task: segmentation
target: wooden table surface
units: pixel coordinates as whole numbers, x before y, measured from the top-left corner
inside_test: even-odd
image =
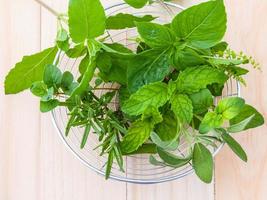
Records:
[[[214,183],[207,185],[202,183],[193,175],[177,181],[155,185],[135,185],[105,180],[88,169],[69,153],[57,135],[56,131],[51,122],[50,114],[39,114],[38,99],[34,98],[27,92],[13,96],[5,96],[3,90],[4,77],[10,69],[23,55],[35,52],[52,45],[56,32],[56,19],[33,0],[0,0],[0,80],[1,84],[0,93],[0,200],[131,200],[229,200],[267,200],[267,133],[266,125],[262,127],[236,135],[237,140],[245,147],[250,161],[246,164],[241,161],[225,146],[216,158]],[[248,86],[242,88],[242,96],[251,104],[255,105],[266,117],[267,105],[266,85],[267,87],[267,1],[261,0],[225,0],[228,14],[228,30],[226,39],[234,50],[242,50],[246,53],[255,57],[262,67],[262,72],[252,70],[246,78]],[[66,10],[67,0],[43,0],[49,5],[55,9],[62,11]],[[184,0],[178,2],[186,6],[199,2],[199,0]],[[105,5],[110,4],[112,0],[105,0]]]

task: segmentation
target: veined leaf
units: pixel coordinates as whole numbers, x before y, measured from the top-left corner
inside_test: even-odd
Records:
[[[238,142],[232,137],[228,134],[227,133],[223,133],[222,136],[223,139],[233,151],[239,158],[246,162],[247,162],[247,156],[245,152]]]
[[[192,102],[193,108],[194,113],[198,114],[206,112],[211,105],[213,105],[213,99],[212,95],[208,89],[203,89],[196,93],[194,93],[189,96]]]
[[[130,14],[123,13],[119,13],[114,16],[109,16],[106,21],[106,28],[109,29],[115,29],[113,30],[119,29],[132,28],[136,26],[135,22],[149,22],[155,19],[157,17],[153,17],[152,15],[139,16],[135,16]]]
[[[225,8],[222,0],[217,0],[215,1],[210,1],[194,6],[183,11],[176,16],[173,20],[171,26],[175,33],[177,37],[182,38],[180,39],[187,41],[191,45],[195,47],[205,49],[213,46],[219,42],[223,37],[225,33],[226,29],[226,17]]]
[[[181,122],[183,122],[190,123],[193,117],[193,109],[192,102],[187,95],[180,94],[176,94],[171,97],[171,108],[174,113]]]
[[[184,92],[190,94],[197,92],[201,89],[205,89],[207,85],[214,83],[224,84],[225,82],[228,78],[228,76],[224,74],[224,72],[214,68],[206,66],[197,66],[195,67],[187,68],[183,71],[180,74],[176,82],[177,84],[177,88],[180,92]]]
[[[201,143],[197,143],[194,145],[193,154],[193,160],[192,158],[193,167],[197,176],[203,181],[206,183],[210,183],[212,181],[213,171],[213,159],[212,155],[208,149],[202,144]]]
[[[166,48],[172,45],[175,41],[175,37],[169,28],[163,25],[153,23],[149,22],[138,22],[140,23],[136,23],[137,29],[141,37],[148,46],[155,48]]]
[[[124,0],[126,3],[135,8],[141,8],[145,6],[147,4],[149,0]]]
[[[85,41],[85,39],[92,39],[97,37],[103,34],[105,29],[105,21],[106,19],[104,9],[99,0],[70,0],[69,3],[68,15],[69,17],[69,27],[70,35],[72,39],[75,43],[79,43]]]
[[[223,123],[223,118],[221,114],[218,114],[214,112],[207,112],[200,124],[199,128],[199,132],[203,134],[204,134],[215,128],[220,128]]]
[[[245,104],[244,106],[237,116],[236,116],[230,120],[230,124],[231,126],[235,126],[235,125],[240,123],[249,117],[254,115],[254,116],[250,121],[243,129],[243,130],[247,130],[248,129],[257,127],[262,125],[263,123],[264,125],[264,119],[263,117],[256,109],[249,105]]]
[[[124,154],[125,153],[130,153],[138,149],[150,136],[153,126],[150,122],[150,121],[145,120],[143,121],[137,121],[132,124],[128,130],[127,134],[123,137],[123,139],[121,143],[121,148]]]
[[[6,77],[5,82],[5,93],[8,94],[15,94],[20,92],[31,87],[34,82],[41,81],[43,77],[44,69],[47,64],[52,64],[55,58],[57,51],[57,47],[52,47],[54,48],[50,48],[46,49],[39,53],[29,56],[27,56],[23,57],[22,61],[16,64],[14,68],[10,71]]]
[[[153,106],[148,106],[144,112],[142,116],[142,120],[148,120],[155,125],[156,124],[160,123],[160,121],[161,123],[163,119],[161,114],[157,108]]]
[[[157,108],[164,105],[167,102],[168,98],[168,93],[167,86],[165,83],[157,82],[147,85],[146,85],[139,89],[136,93],[132,94],[128,100],[126,101],[122,107],[122,111],[130,115],[138,115],[143,113],[149,106],[153,106]]]
[[[242,109],[244,107],[245,103],[244,99],[237,97],[228,97],[230,98],[225,98],[219,101],[219,102],[215,110],[217,113],[222,114],[223,118],[227,119],[231,119],[238,115]]]

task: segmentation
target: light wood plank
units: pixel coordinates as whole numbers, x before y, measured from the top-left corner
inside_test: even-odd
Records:
[[[14,0],[10,1],[2,0],[0,2],[0,55],[0,80],[1,84],[0,95],[0,157],[0,199],[7,200],[25,199],[32,200],[38,199],[39,195],[38,179],[39,175],[39,142],[40,138],[39,131],[39,118],[38,103],[36,99],[28,92],[23,93],[16,96],[4,96],[3,86],[4,77],[14,64],[20,60],[23,55],[33,53],[40,50],[40,31],[39,27],[40,7],[29,0]]]
[[[216,200],[265,200],[267,195],[267,143],[266,124],[263,127],[242,133],[236,135],[236,138],[246,150],[248,154],[248,164],[244,163],[235,156],[228,147],[224,147],[223,151],[217,156],[216,163]],[[229,41],[231,47],[236,50],[243,50],[248,54],[253,56],[261,64],[263,73],[250,68],[251,71],[246,78],[248,86],[242,88],[242,95],[248,103],[256,106],[264,114],[266,120],[266,114],[267,108],[266,104],[267,100],[266,94],[267,78],[267,67],[266,53],[267,45],[267,25],[266,21],[267,15],[267,2],[260,0],[249,0],[245,1],[239,0],[234,1],[228,0],[226,2],[228,14],[228,28],[227,41]]]

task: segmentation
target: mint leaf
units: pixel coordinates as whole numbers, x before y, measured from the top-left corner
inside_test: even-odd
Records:
[[[151,15],[140,16],[136,16],[129,14],[123,13],[119,13],[114,16],[109,16],[106,21],[106,28],[109,29],[117,30],[118,29],[132,28],[136,26],[135,22],[149,22],[155,19],[156,18]]]
[[[205,89],[207,85],[214,83],[224,84],[225,82],[228,78],[228,76],[224,74],[224,72],[214,68],[206,66],[197,66],[195,67],[187,68],[183,71],[180,74],[176,82],[177,84],[177,88],[180,92],[184,92],[190,94],[197,92],[201,89]]]
[[[162,141],[160,137],[159,137],[157,133],[153,132],[152,132],[150,136],[150,137],[154,144],[155,144],[159,147],[165,150],[168,150],[173,151],[177,149],[179,144],[178,139],[179,134],[176,134],[176,137],[171,140],[167,141]]]
[[[68,20],[69,26],[70,36],[75,43],[80,43],[84,41],[86,40],[84,39],[92,39],[97,37],[103,34],[105,29],[105,21],[106,19],[104,9],[99,0],[70,0],[69,3],[68,13],[69,21]]]
[[[33,83],[32,87],[30,89],[31,91],[35,96],[42,97],[47,94],[47,88],[46,83],[45,85],[42,81],[38,81],[38,82]]]
[[[179,132],[178,120],[177,119],[176,115],[170,110],[167,111],[167,112],[163,114],[163,121],[155,126],[155,131],[158,135],[162,141],[169,141],[175,138]]]
[[[62,74],[59,68],[51,64],[47,65],[46,66],[44,72],[43,80],[44,82],[48,87],[49,88],[51,87],[60,85],[62,78]]]
[[[213,46],[219,42],[223,37],[225,33],[226,29],[226,17],[225,8],[222,0],[217,0],[215,1],[211,1],[200,4],[187,9],[178,14],[172,21],[171,26],[177,37],[187,42],[194,47],[201,48],[205,49]]]
[[[51,99],[53,100],[45,101],[41,101],[40,104],[40,111],[44,113],[47,112],[51,111],[52,110],[58,106],[59,105],[59,101],[55,99]]]
[[[154,125],[159,123],[162,122],[163,119],[161,114],[158,110],[158,109],[153,106],[148,106],[150,107],[147,107],[142,116],[142,120],[149,120],[153,125],[154,123]]]
[[[124,0],[126,3],[135,8],[141,8],[145,6],[147,4],[149,0]]]
[[[167,102],[168,98],[168,93],[167,86],[165,83],[157,82],[147,85],[146,85],[139,89],[136,93],[132,94],[128,100],[124,103],[122,107],[122,111],[130,115],[138,115],[143,113],[149,106],[153,106],[157,108],[164,105]]]
[[[147,22],[138,22],[140,23],[136,23],[137,29],[141,37],[148,46],[155,48],[165,48],[171,46],[175,41],[175,36],[174,36],[169,28],[163,25]]]
[[[145,120],[143,121],[137,121],[132,124],[128,130],[127,134],[123,137],[123,139],[121,143],[121,148],[124,153],[130,153],[138,149],[149,137],[153,128],[153,126],[149,121]]]
[[[129,62],[127,74],[128,80],[128,88],[131,93],[132,93],[138,90],[138,89],[144,85],[155,82],[160,81],[162,81],[169,72],[170,72],[169,57],[166,53],[166,51],[150,50],[148,50],[137,55]]]
[[[244,161],[247,162],[247,156],[245,152],[238,142],[235,139],[225,132],[225,133],[222,134],[222,137],[223,139],[238,157]]]
[[[225,98],[219,101],[219,102],[215,110],[217,113],[222,114],[223,118],[227,119],[231,119],[238,115],[244,106],[245,105],[245,101],[241,98],[237,97],[228,97],[230,98]]]
[[[185,158],[177,156],[166,151],[160,148],[157,148],[157,151],[160,157],[166,164],[177,168],[185,165],[190,162],[191,158],[192,160],[191,154],[189,157]]]
[[[200,143],[196,143],[194,146],[193,153],[193,157],[192,161],[193,167],[197,176],[203,181],[206,183],[210,183],[212,181],[213,171],[213,159],[212,155],[208,149],[202,144]]]
[[[243,130],[247,130],[248,129],[257,127],[262,125],[263,123],[264,125],[264,119],[263,117],[256,109],[249,105],[245,104],[244,106],[237,116],[236,116],[230,120],[230,125],[233,126],[234,126],[240,123],[246,119],[252,116],[254,116],[249,122],[243,129]]]
[[[193,108],[193,112],[197,114],[203,113],[209,110],[207,109],[213,105],[213,99],[212,95],[208,89],[203,89],[196,93],[194,93],[189,96],[192,102]]]
[[[15,94],[20,92],[31,87],[34,82],[41,81],[43,77],[44,69],[47,64],[51,64],[54,60],[57,52],[57,47],[52,47],[54,48],[50,48],[46,49],[39,53],[29,56],[27,56],[23,57],[22,61],[16,64],[15,66],[9,73],[6,77],[5,82],[5,93],[8,94]]]
[[[171,108],[172,110],[179,120],[180,121],[184,123],[185,122],[189,124],[193,117],[193,109],[192,102],[187,95],[180,94],[176,94],[172,96],[171,101]]]
[[[209,112],[207,113],[206,113],[203,119],[200,124],[199,128],[199,132],[203,134],[204,134],[215,128],[220,128],[223,123],[223,118],[221,114],[218,114],[214,112]]]

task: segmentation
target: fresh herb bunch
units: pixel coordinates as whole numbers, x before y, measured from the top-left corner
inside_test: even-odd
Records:
[[[213,159],[209,147],[225,142],[242,160],[247,161],[246,153],[230,134],[257,127],[265,123],[262,115],[253,107],[245,103],[244,99],[237,97],[224,98],[215,105],[214,100],[217,96],[221,96],[225,83],[230,79],[235,79],[245,84],[242,76],[250,72],[242,66],[249,63],[258,69],[258,65],[252,58],[240,53],[236,53],[228,47],[227,43],[222,40],[226,30],[226,16],[224,4],[222,0],[209,1],[189,8],[177,14],[169,24],[159,24],[152,22],[158,17],[149,15],[139,16],[123,13],[107,17],[99,0],[69,0],[68,15],[63,14],[58,16],[58,30],[55,46],[33,55],[24,57],[8,74],[5,81],[5,94],[14,94],[30,88],[31,92],[40,98],[40,108],[42,112],[48,112],[59,106],[65,106],[69,112],[69,120],[66,129],[66,137],[72,127],[84,127],[84,134],[81,143],[81,149],[85,146],[88,137],[91,131],[99,137],[99,146],[102,150],[101,155],[107,154],[106,179],[110,176],[113,161],[116,161],[123,172],[123,156],[131,154],[151,153],[150,160],[151,164],[177,168],[190,163],[201,180],[208,183],[212,181],[213,167]],[[105,31],[132,28],[136,28],[139,34],[135,40],[137,47],[134,51],[119,43],[106,43]],[[67,71],[63,73],[57,66],[56,54],[65,53],[69,58],[82,58],[79,67],[80,77],[76,80],[71,72]],[[178,148],[181,137],[185,137],[189,147],[187,157],[179,157],[175,152]],[[120,87],[112,89],[99,96],[95,95],[95,90],[100,90],[103,83],[116,83]],[[136,8],[140,8],[151,2],[147,0],[124,0],[130,5]],[[119,95],[119,108],[115,110],[110,108],[110,102]],[[154,154],[158,154],[161,160],[157,160]]]

